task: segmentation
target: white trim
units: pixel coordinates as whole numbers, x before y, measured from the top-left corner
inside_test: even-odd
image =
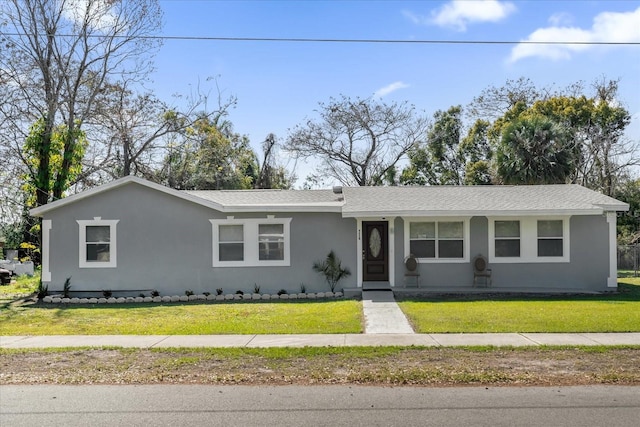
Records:
[[[41,280],[44,282],[51,282],[50,259],[50,231],[52,228],[52,219],[44,219],[41,226],[42,232],[42,263]]]
[[[410,223],[415,222],[433,222],[437,224],[439,222],[463,222],[463,258],[416,258],[417,262],[426,264],[435,263],[439,264],[444,263],[466,263],[470,262],[470,217],[455,217],[439,216],[437,217],[403,217],[404,227],[404,257],[405,259],[411,254],[410,249]],[[436,245],[438,240],[436,238]]]
[[[389,282],[391,287],[395,287],[395,221],[396,217],[391,217],[387,219],[388,221],[388,251],[387,256],[388,262],[388,266]]]
[[[363,218],[356,218],[357,224],[357,243],[356,247],[357,281],[357,287],[363,287],[363,262],[364,258],[362,238],[362,226]]]
[[[273,204],[251,205],[226,205],[215,209],[222,212],[253,213],[263,213],[272,212],[276,213],[287,212],[305,213],[309,212],[316,213],[341,213],[342,211],[343,202],[328,202],[326,203],[314,203],[298,204],[294,203],[290,204]],[[304,190],[295,190],[299,192]]]
[[[180,191],[133,176],[127,176],[97,187],[92,188],[70,196],[30,210],[31,216],[41,216],[45,213],[57,208],[68,205],[100,193],[130,184],[135,183],[161,192],[170,195],[221,211],[222,206],[218,204],[189,194],[185,192]]]
[[[387,222],[388,226],[388,236],[387,248],[389,284],[394,287],[395,283],[395,261],[392,256],[395,256],[395,243],[394,239],[395,233],[395,221],[396,217],[370,217],[356,218],[356,241],[357,277],[357,287],[362,287],[364,282],[363,275],[363,262],[364,260],[362,223],[371,221],[374,222]]]
[[[210,219],[212,226],[212,267],[241,267],[290,266],[290,225],[292,218],[272,218],[248,218],[226,219]],[[279,224],[283,225],[284,239],[284,260],[259,260],[259,224]],[[219,225],[243,225],[243,247],[244,253],[242,261],[219,261]]]
[[[77,220],[79,227],[79,268],[117,268],[117,231],[116,227],[119,220],[103,220],[99,217],[96,217],[92,220]],[[86,248],[87,244],[86,239],[86,226],[110,226],[109,257],[109,261],[87,261],[86,256]]]
[[[570,262],[570,216],[531,216],[515,218],[510,216],[498,216],[494,217],[488,217],[488,231],[489,263],[566,263]],[[563,221],[563,256],[559,257],[542,257],[538,256],[538,243],[537,222],[540,220],[559,220]],[[495,257],[495,221],[502,221],[507,220],[511,221],[518,220],[520,223],[520,257]]]
[[[440,210],[426,210],[422,211],[418,210],[382,211],[373,212],[367,211],[351,211],[347,208],[342,210],[342,217],[348,218],[366,217],[376,213],[380,217],[385,217],[420,218],[431,217],[450,218],[483,216],[490,217],[496,216],[513,218],[518,217],[532,216],[536,217],[559,216],[590,215],[596,215],[603,214],[604,210],[599,207],[588,209],[569,209],[563,210],[559,209],[547,210],[515,210],[511,211],[501,210],[450,210],[446,211]],[[624,210],[618,207],[617,210]]]
[[[133,176],[127,176],[97,187],[92,188],[70,196],[30,210],[30,215],[38,217],[42,217],[46,213],[57,208],[68,205],[103,192],[130,184],[135,183],[154,190],[207,207],[211,208],[220,212],[243,212],[247,213],[278,212],[330,212],[341,213],[344,202],[324,202],[294,203],[288,204],[284,203],[262,204],[224,205],[208,199],[191,194],[186,191],[180,191]]]
[[[607,287],[613,288],[617,287],[617,232],[616,225],[617,219],[616,212],[606,212],[606,219],[609,226],[609,276],[607,280]]]

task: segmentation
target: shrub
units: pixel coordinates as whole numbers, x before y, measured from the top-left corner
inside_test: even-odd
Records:
[[[279,295],[288,294],[288,292],[284,289],[282,289],[278,291],[277,294]]]
[[[194,293],[192,290],[189,289],[185,291],[185,295],[187,296],[191,296],[195,294]]]
[[[110,290],[103,290],[102,293],[105,299],[106,298],[110,298],[112,295],[112,291]]]
[[[48,295],[48,285],[43,284],[43,283],[40,279],[36,293],[37,291],[37,297],[40,301],[41,300]]]
[[[351,273],[348,268],[341,266],[341,261],[335,254],[333,250],[331,250],[324,261],[315,261],[313,265],[313,270],[324,275],[326,280],[329,285],[331,292],[334,292],[338,282],[343,278],[349,276]]]
[[[244,292],[241,290],[237,290],[235,293],[239,295],[244,295]]]
[[[211,293],[209,292],[203,292],[203,296],[204,295],[208,297]]]
[[[254,292],[255,294],[259,294],[260,292],[260,286],[256,284],[254,284]]]
[[[63,287],[63,296],[66,298],[70,298],[70,291],[71,287],[70,282],[71,277],[67,277],[65,281]]]
[[[160,296],[160,295],[159,291],[158,291],[154,289],[155,290],[152,290],[150,295],[153,297],[157,297]]]
[[[300,286],[300,293],[306,293],[306,287],[304,283],[301,283]]]
[[[218,295],[222,295],[223,293],[223,289],[221,288],[217,288],[216,290],[216,294]]]
[[[139,297],[144,298],[145,297],[144,293],[140,293],[139,296]]]

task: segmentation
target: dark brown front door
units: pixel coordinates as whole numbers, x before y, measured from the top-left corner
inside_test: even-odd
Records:
[[[381,222],[363,222],[363,281],[389,281],[388,270],[388,222]]]

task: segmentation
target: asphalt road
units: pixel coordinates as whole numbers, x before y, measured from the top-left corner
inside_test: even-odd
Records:
[[[30,386],[0,386],[0,425],[5,426],[201,426],[409,426],[564,426],[638,426],[640,410],[640,387],[604,386],[575,387],[487,388],[481,387],[439,388],[333,386],[276,386],[260,387],[244,386],[158,385],[124,386]]]

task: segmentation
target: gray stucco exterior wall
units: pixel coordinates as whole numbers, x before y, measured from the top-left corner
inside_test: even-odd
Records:
[[[291,262],[289,267],[212,267],[212,226],[209,219],[225,218],[230,215],[135,184],[129,184],[51,211],[43,218],[52,220],[50,257],[51,273],[50,290],[61,290],[66,277],[71,277],[71,290],[134,290],[149,294],[148,290],[155,289],[163,295],[181,295],[188,289],[198,293],[207,291],[213,293],[220,287],[228,294],[237,291],[252,292],[256,283],[263,292],[274,293],[281,289],[298,293],[303,282],[308,291],[329,291],[322,275],[311,270],[313,261],[323,259],[333,248],[346,267],[356,271],[355,220],[344,219],[337,213],[270,213],[276,217],[291,218]],[[89,220],[99,216],[104,220],[119,220],[117,227],[117,268],[79,268],[79,228],[77,220]],[[340,287],[355,287],[355,278],[353,274],[339,283]],[[266,218],[266,214],[236,214],[234,218]]]
[[[533,263],[491,263],[489,267],[492,271],[492,287],[496,289],[505,288],[517,290],[535,290],[598,291],[610,291],[606,284],[609,273],[609,262],[608,225],[605,215],[591,215],[589,216],[573,216],[570,220],[570,262],[550,263],[539,262]],[[470,221],[470,263],[422,263],[417,267],[420,274],[420,288],[446,288],[453,289],[473,286],[473,268],[471,263],[476,255],[489,256],[489,220],[485,217],[472,217]],[[395,277],[396,286],[403,286],[405,282],[405,270],[402,264],[404,260],[404,228],[402,219],[396,219],[395,231],[397,269]]]
[[[339,212],[268,212],[276,218],[290,218],[290,266],[213,267],[213,248],[212,219],[267,218],[267,213],[226,213],[132,182],[58,207],[44,214],[44,219],[51,220],[49,259],[51,278],[49,289],[60,292],[66,278],[71,277],[72,291],[133,291],[128,295],[149,294],[150,290],[157,290],[163,295],[182,295],[186,291],[215,293],[221,287],[226,294],[238,290],[251,293],[257,284],[262,293],[275,293],[280,289],[298,293],[303,283],[308,292],[329,291],[324,277],[312,270],[312,262],[325,258],[332,249],[353,274],[339,283],[339,288],[354,288],[358,286],[358,263],[362,262],[358,249],[357,219],[343,217]],[[605,215],[575,215],[569,221],[570,262],[491,263],[493,288],[499,290],[543,291],[547,289],[571,291],[610,291],[606,283],[610,272],[609,226]],[[419,264],[420,287],[459,290],[473,285],[472,259],[479,254],[489,256],[489,220],[482,215],[469,219],[469,262],[436,262]],[[117,220],[117,266],[113,268],[79,268],[79,220],[93,220],[96,216],[106,220]],[[393,244],[394,285],[401,288],[405,283],[405,220],[398,216],[390,225],[393,229]]]

